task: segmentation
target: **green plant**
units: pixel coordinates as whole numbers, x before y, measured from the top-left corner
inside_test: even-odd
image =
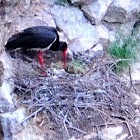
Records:
[[[138,56],[138,52],[139,52],[137,43],[137,39],[135,35],[133,34],[132,34],[128,36],[122,35],[119,33],[117,33],[116,38],[116,39],[113,43],[109,48],[108,51],[112,58],[113,57],[115,59],[116,63],[116,65],[114,65],[114,69],[113,70],[117,73],[119,73],[123,71],[128,68],[128,66],[135,62],[137,62],[139,57]]]
[[[88,69],[87,65],[80,59],[79,58],[75,58],[71,63],[70,62],[67,70],[69,73],[78,74],[84,74]]]
[[[60,5],[65,6],[66,2],[67,3],[69,2],[66,0],[57,0],[57,3]]]

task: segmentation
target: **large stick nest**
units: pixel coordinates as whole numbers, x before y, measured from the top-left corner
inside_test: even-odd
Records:
[[[31,72],[22,69],[20,74],[16,74],[15,81],[15,87],[16,87],[14,92],[17,96],[16,105],[17,107],[22,106],[26,107],[29,114],[27,118],[20,123],[20,124],[40,114],[47,116],[41,123],[40,121],[41,126],[48,125],[58,132],[61,132],[61,139],[66,139],[66,137],[70,137],[74,136],[78,138],[94,130],[96,131],[97,135],[96,139],[100,139],[100,130],[105,127],[111,126],[124,125],[128,132],[130,138],[136,139],[140,137],[137,127],[139,126],[133,123],[136,118],[135,107],[133,104],[134,102],[132,95],[135,91],[134,87],[131,80],[131,74],[130,77],[131,82],[119,76],[112,71],[112,66],[109,61],[104,58],[102,58],[95,62],[91,62],[86,66],[90,68],[83,74],[71,74],[67,72],[60,68],[49,68],[46,70],[47,76],[45,77],[39,76],[34,74],[28,74]]]

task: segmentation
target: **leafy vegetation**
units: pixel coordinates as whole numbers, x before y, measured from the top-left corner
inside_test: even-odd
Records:
[[[60,5],[65,6],[66,2],[67,3],[69,2],[66,0],[57,0],[57,3]]]
[[[77,58],[78,59],[74,59],[74,61],[73,61],[69,64],[68,71],[69,73],[73,73],[77,74],[81,73],[82,74],[86,73],[86,72],[88,68],[86,64],[81,60]]]
[[[128,68],[128,66],[135,62],[137,62],[139,58],[138,56],[138,52],[139,52],[137,39],[135,35],[136,34],[132,34],[128,36],[122,35],[119,33],[116,35],[116,39],[113,43],[109,48],[108,51],[111,56],[116,60],[116,64],[113,70],[117,73],[119,73],[123,71]]]

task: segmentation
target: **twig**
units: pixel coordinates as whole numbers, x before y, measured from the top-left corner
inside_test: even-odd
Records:
[[[134,140],[133,134],[131,129],[127,121],[125,122],[127,126],[130,133],[130,135],[128,139],[132,138]]]
[[[129,65],[129,73],[130,83],[131,85],[134,89],[137,95],[138,95],[137,89],[135,87],[133,83],[131,73],[131,69]],[[130,91],[131,91],[131,90],[130,89]]]
[[[67,116],[69,111],[69,109],[68,109],[64,117],[63,123],[68,136],[69,139],[70,137],[70,135],[67,128],[66,123],[67,122],[69,122],[65,120],[67,120]]]

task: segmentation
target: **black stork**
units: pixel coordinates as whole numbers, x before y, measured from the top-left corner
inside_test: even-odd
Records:
[[[10,38],[5,46],[6,49],[9,50],[22,49],[23,51],[24,52],[32,50],[35,50],[39,52],[38,54],[38,58],[42,69],[43,69],[43,52],[46,50],[59,51],[60,49],[63,53],[64,65],[65,70],[66,68],[66,59],[67,43],[65,42],[60,42],[59,40],[59,36],[56,29],[52,27],[44,26],[36,26],[34,27],[28,28],[19,33],[14,35]]]

